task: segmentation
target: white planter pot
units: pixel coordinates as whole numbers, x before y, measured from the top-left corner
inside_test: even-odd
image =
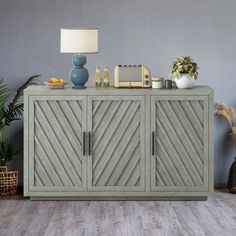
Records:
[[[188,74],[181,74],[180,78],[174,78],[174,80],[178,88],[192,88],[194,86],[195,80]]]

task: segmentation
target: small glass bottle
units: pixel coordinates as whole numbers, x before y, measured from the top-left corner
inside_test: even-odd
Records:
[[[101,87],[102,83],[101,84],[102,80],[101,82],[102,79],[101,78],[100,67],[98,66],[96,66],[96,72],[95,77],[96,83],[95,81],[96,87]]]
[[[104,68],[103,83],[103,87],[109,87],[109,77],[108,68],[106,65]]]

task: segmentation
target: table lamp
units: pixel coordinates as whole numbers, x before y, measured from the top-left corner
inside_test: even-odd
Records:
[[[70,79],[74,85],[73,88],[77,89],[81,89],[85,88],[85,84],[88,80],[89,76],[88,70],[83,67],[86,63],[87,60],[84,54],[93,53],[98,53],[98,28],[62,28],[61,30],[60,53],[73,53],[72,62],[75,66],[70,73]]]

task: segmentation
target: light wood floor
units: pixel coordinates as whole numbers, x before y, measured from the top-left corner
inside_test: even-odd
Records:
[[[43,235],[58,236],[63,235],[68,236],[73,235],[78,236],[82,235],[91,236],[101,235],[102,236],[111,235],[124,236],[137,236],[141,235],[150,236],[156,236],[163,235],[170,236],[178,235],[185,236],[195,235],[199,236],[203,235],[226,236],[236,235],[236,196],[223,191],[218,191],[207,201],[127,201],[42,201],[30,201],[21,197],[5,198],[2,197],[0,201],[0,236],[13,236],[30,235],[39,236]]]

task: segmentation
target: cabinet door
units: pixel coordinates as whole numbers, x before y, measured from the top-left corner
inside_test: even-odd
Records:
[[[145,108],[144,104],[145,100],[145,96],[90,96],[88,99],[88,131],[90,131],[91,137],[91,152],[89,153],[88,176],[88,189],[94,191],[144,191],[145,169],[145,158],[144,154],[145,132],[144,128],[145,124]]]
[[[172,192],[177,191],[208,191],[208,96],[153,96],[151,99],[151,138],[152,142],[151,165],[151,191],[168,191]]]
[[[86,186],[86,157],[83,156],[83,134],[86,130],[85,124],[86,120],[86,97],[73,96],[30,96],[29,119],[29,136],[30,140],[29,153],[29,191],[47,192],[63,192],[85,190]]]

